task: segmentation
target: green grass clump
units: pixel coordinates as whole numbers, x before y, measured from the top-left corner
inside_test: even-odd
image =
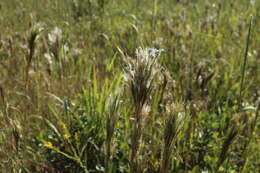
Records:
[[[259,126],[260,80],[259,76],[260,52],[260,1],[248,0],[225,1],[221,0],[191,1],[167,0],[161,1],[71,0],[25,0],[21,1],[3,0],[0,3],[0,127],[0,172],[59,172],[78,173],[103,172],[107,173],[128,172],[134,173],[207,172],[231,172],[252,173],[260,171],[259,158],[260,149],[259,140]]]

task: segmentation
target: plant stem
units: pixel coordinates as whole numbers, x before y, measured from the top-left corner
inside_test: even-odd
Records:
[[[241,71],[242,75],[240,85],[240,91],[238,101],[239,110],[240,110],[242,105],[243,89],[244,85],[245,73],[247,60],[249,47],[250,42],[251,32],[253,17],[251,17],[248,31],[246,46],[246,48],[243,61],[243,65]]]

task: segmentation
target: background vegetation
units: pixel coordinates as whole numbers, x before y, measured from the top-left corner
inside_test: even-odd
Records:
[[[259,172],[260,165],[259,126],[259,110],[260,80],[259,76],[260,56],[260,2],[256,0],[159,0],[22,0],[1,0],[0,5],[0,158],[0,172],[69,172],[145,172],[149,173],[186,172]]]

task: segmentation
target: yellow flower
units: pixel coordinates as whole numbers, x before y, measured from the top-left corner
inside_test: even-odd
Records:
[[[70,135],[66,134],[63,135],[64,139],[68,140],[70,137]]]
[[[53,148],[53,144],[49,141],[44,141],[43,146],[49,148]]]

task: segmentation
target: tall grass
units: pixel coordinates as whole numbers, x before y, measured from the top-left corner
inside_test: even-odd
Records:
[[[0,4],[0,131],[0,172],[74,172],[103,172],[107,173],[128,172],[136,173],[199,172],[259,172],[259,82],[260,32],[259,13],[260,5],[259,1],[238,0],[234,1],[213,0],[203,1],[162,1],[72,0],[39,1],[27,0],[19,2],[3,0]]]

